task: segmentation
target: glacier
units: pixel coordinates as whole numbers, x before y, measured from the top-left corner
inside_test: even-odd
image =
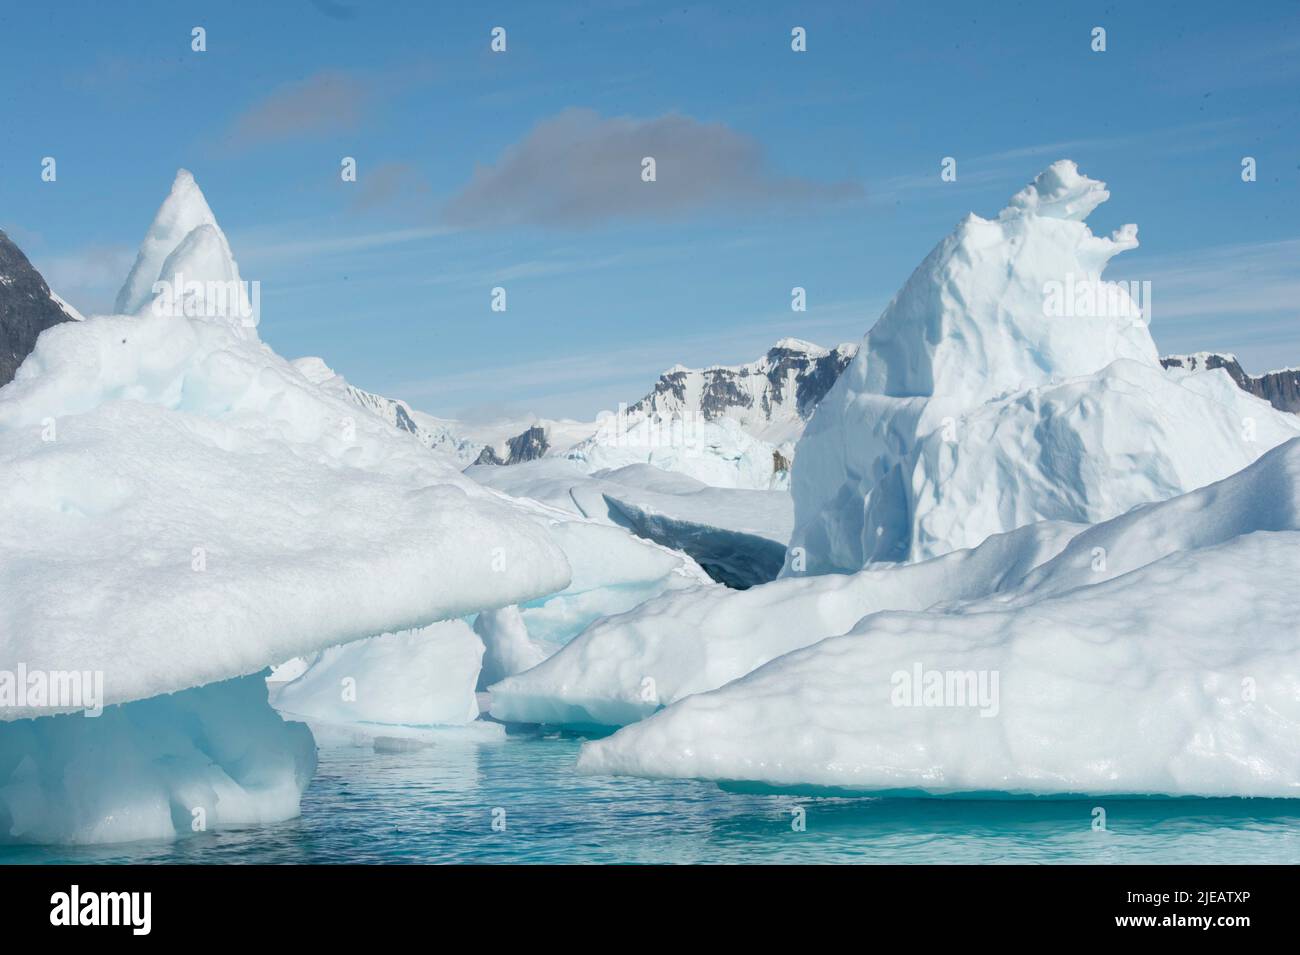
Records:
[[[1137,246],[1137,226],[1123,225],[1109,238],[1094,235],[1083,220],[1110,196],[1103,183],[1087,178],[1067,159],[1047,168],[991,221],[971,214],[925,258],[872,327],[853,361],[820,403],[796,447],[791,482],[796,524],[784,573],[853,572],[873,562],[918,560],[978,544],[989,535],[1041,520],[1093,523],[1228,476],[1300,431],[1300,421],[1236,389],[1224,371],[1180,377],[1163,372],[1145,314],[1124,286],[1100,278],[1111,257]],[[1083,289],[1082,308],[1050,315],[1052,292],[1059,287]]]

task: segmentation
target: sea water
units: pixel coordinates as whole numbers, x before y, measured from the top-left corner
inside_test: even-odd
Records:
[[[303,797],[301,817],[281,825],[202,833],[171,843],[146,842],[98,847],[0,847],[0,863],[711,863],[1295,863],[1300,861],[1300,802],[1284,800],[1116,799],[987,801],[883,798],[811,798],[726,792],[709,783],[579,776],[573,771],[580,738],[522,731],[497,739],[450,735],[427,750],[376,753],[373,747],[322,748],[318,772]]]

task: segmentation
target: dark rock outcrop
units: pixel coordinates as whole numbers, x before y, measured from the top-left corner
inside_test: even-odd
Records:
[[[550,447],[544,426],[534,425],[517,436],[507,439],[507,451],[504,460],[490,445],[484,447],[474,463],[481,465],[512,465],[541,458]]]
[[[1162,357],[1161,364],[1166,368],[1181,368],[1191,371],[1197,371],[1223,368],[1242,390],[1267,401],[1279,410],[1300,414],[1300,369],[1295,368],[1269,372],[1259,376],[1251,376],[1242,368],[1237,358],[1231,354],[1199,353],[1191,355],[1178,355]]]
[[[48,328],[73,318],[56,301],[42,276],[4,232],[0,230],[0,387],[12,380],[18,368],[33,349],[40,334]]]

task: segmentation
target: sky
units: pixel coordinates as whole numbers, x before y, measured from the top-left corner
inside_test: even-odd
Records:
[[[785,335],[828,345],[860,339],[911,271],[968,211],[991,217],[1050,161],[1070,157],[1113,194],[1088,221],[1099,235],[1134,221],[1142,247],[1115,259],[1106,277],[1151,282],[1151,328],[1162,351],[1231,350],[1255,373],[1300,362],[1300,2],[889,2],[668,4],[651,2],[451,3],[312,0],[106,3],[86,1],[0,5],[0,223],[58,292],[85,313],[108,311],[178,167],[192,170],[231,243],[244,278],[261,282],[261,337],[286,358],[317,354],[351,382],[441,416],[481,420],[523,414],[585,418],[645,394],[664,368],[751,361]],[[792,287],[807,289],[807,311],[791,311]],[[642,157],[656,157],[656,181],[642,182]],[[57,180],[41,181],[43,158],[56,158]],[[356,159],[356,182],[339,175],[344,156]],[[940,178],[944,157],[956,159],[956,181]],[[1242,181],[1242,158],[1255,159],[1256,181]],[[506,289],[506,311],[491,310],[495,287]],[[505,29],[505,52],[491,50],[493,28]],[[791,49],[793,28],[805,29],[806,51]],[[206,31],[206,51],[192,50],[193,28]],[[1094,51],[1093,28],[1105,28],[1105,51]]]

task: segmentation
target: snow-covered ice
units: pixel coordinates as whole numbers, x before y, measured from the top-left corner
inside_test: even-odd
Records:
[[[122,702],[234,677],[335,644],[518,602],[562,589],[570,580],[566,559],[544,529],[402,437],[326,398],[267,348],[234,336],[223,325],[180,317],[97,317],[51,329],[0,396],[0,468],[10,477],[0,494],[0,589],[10,596],[0,608],[0,663],[23,661],[31,668],[103,670],[107,702]]]
[[[38,768],[41,779],[73,773],[85,747],[128,747],[132,731],[150,732],[136,717],[168,706],[162,696],[192,689],[218,728],[223,703],[238,703],[250,753],[265,743],[273,785],[231,788],[232,812],[215,814],[216,821],[269,821],[293,815],[304,780],[287,768],[296,758],[259,675],[236,693],[213,689],[291,658],[378,634],[393,633],[553,594],[570,585],[570,565],[549,531],[554,518],[471,482],[408,435],[321,388],[258,340],[256,328],[237,314],[176,315],[145,307],[140,291],[178,262],[188,279],[217,280],[237,273],[226,242],[192,178],[182,172],[154,222],[121,299],[136,314],[94,317],[48,329],[0,397],[0,624],[0,671],[98,671],[108,709],[98,719],[51,717],[81,707],[73,701],[38,701],[0,708],[0,750],[20,755],[0,763],[0,791],[31,793],[22,781]],[[102,800],[51,802],[48,815],[9,828],[12,837],[74,841],[164,833],[155,821],[98,829],[95,820],[119,797],[121,813],[135,813],[137,792],[107,785]],[[138,740],[139,760],[170,760],[165,785],[184,792],[215,773],[202,763],[204,723],[178,720],[175,734],[190,734],[191,756],[178,741]],[[25,759],[42,738],[59,744]],[[132,767],[146,785],[147,768]]]
[[[649,464],[661,469],[684,474],[708,485],[725,488],[782,489],[788,485],[788,472],[776,468],[776,446],[752,435],[733,419],[664,418],[611,415],[597,422],[596,433],[564,453],[564,457],[579,463],[591,473],[636,464]]]
[[[433,726],[464,725],[479,717],[476,688],[484,653],[483,642],[464,620],[450,620],[407,632],[385,634],[325,650],[301,676],[277,689],[273,705],[288,717],[315,722]]]
[[[159,209],[143,241],[135,262],[116,300],[115,311],[120,314],[137,314],[150,307],[158,299],[162,282],[176,290],[178,295],[191,283],[220,283],[236,294],[223,302],[218,314],[207,317],[225,319],[238,334],[254,337],[258,320],[229,244],[193,176],[188,170],[181,169],[177,173],[169,194]]]
[[[787,491],[711,487],[683,473],[666,471],[649,464],[634,464],[587,474],[577,463],[557,457],[507,467],[473,467],[465,473],[492,487],[515,496],[533,498],[580,516],[628,528],[640,536],[689,555],[715,579],[741,588],[774,579],[780,571],[792,525],[792,503]]]
[[[1074,793],[1300,797],[1300,641],[1295,626],[1300,604],[1300,441],[1291,440],[1243,471],[1205,488],[1133,511],[1078,534],[1064,550],[1004,593],[923,612],[884,612],[866,616],[851,632],[786,655],[713,692],[691,696],[605,740],[585,743],[578,766],[586,772],[697,778],[795,791],[1065,795]]]
[[[685,697],[717,688],[786,653],[846,631],[866,615],[883,610],[920,610],[942,603],[976,597],[1014,586],[1031,570],[1056,555],[1082,526],[1047,522],[992,537],[977,548],[910,565],[886,565],[854,574],[787,578],[741,592],[709,585],[656,597],[623,614],[599,620],[544,663],[492,686],[492,716],[507,722],[542,723],[578,728],[618,726],[633,722]]]

